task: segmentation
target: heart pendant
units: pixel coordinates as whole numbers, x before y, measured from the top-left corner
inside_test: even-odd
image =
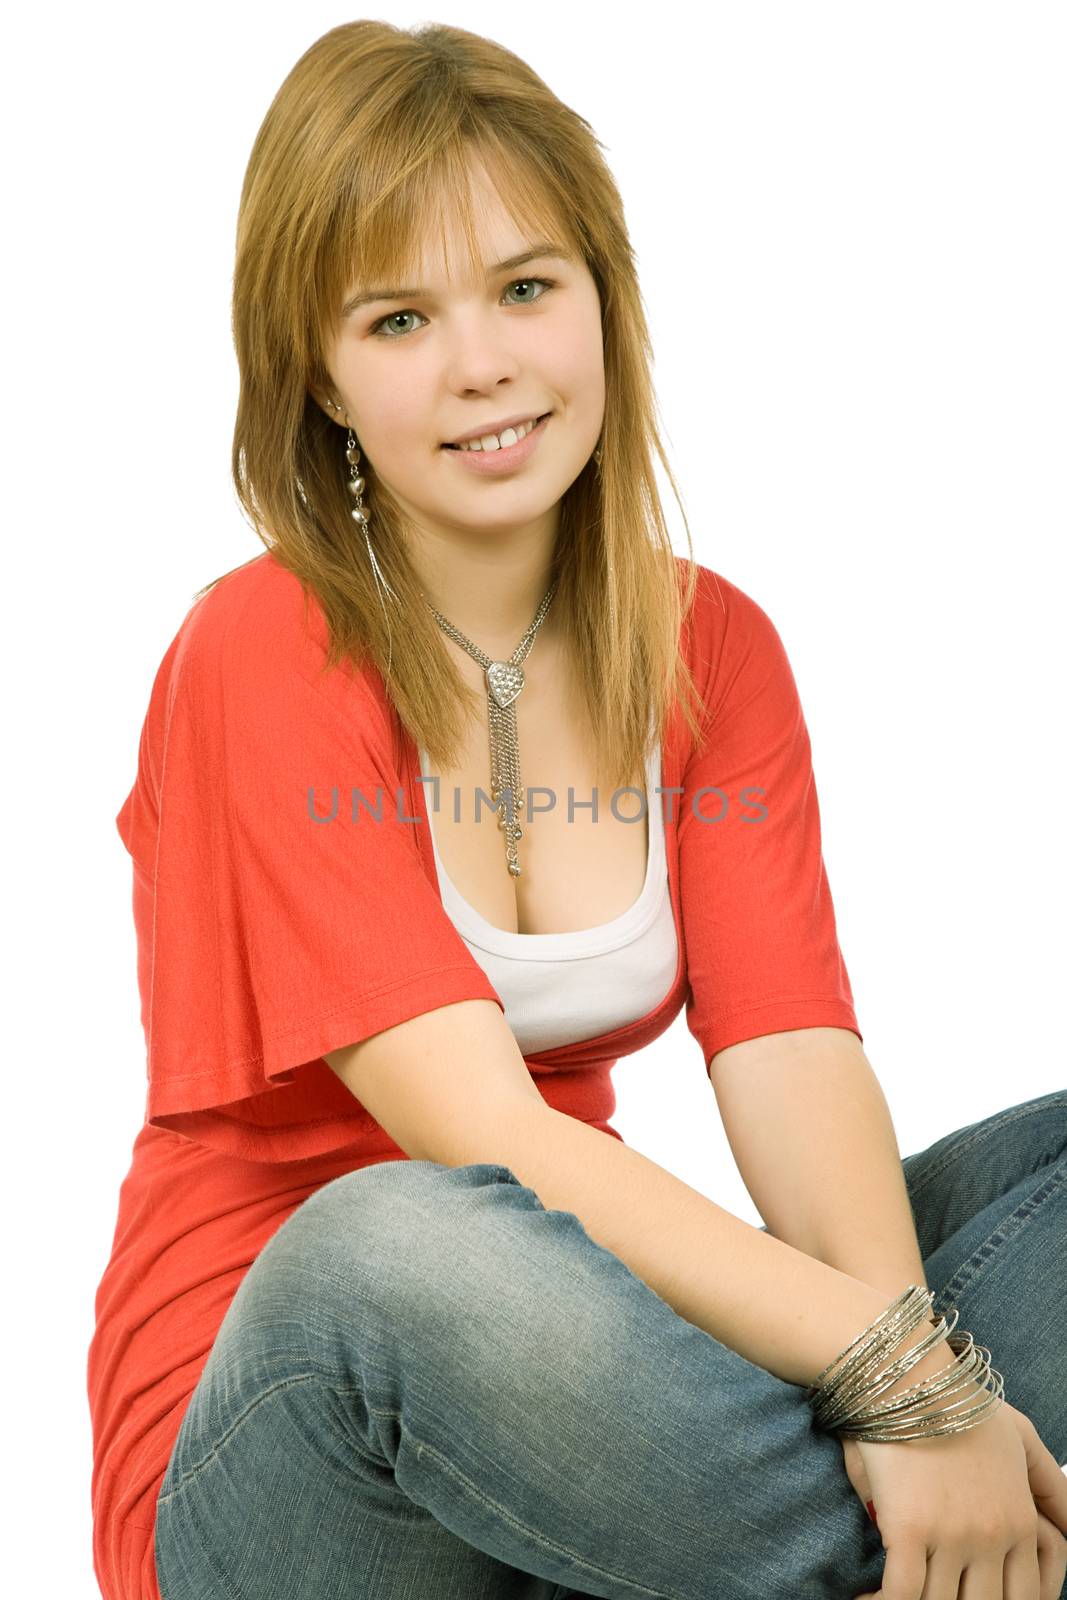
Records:
[[[492,663],[486,672],[489,689],[499,707],[505,708],[515,700],[524,686],[524,674],[521,666],[498,661]]]

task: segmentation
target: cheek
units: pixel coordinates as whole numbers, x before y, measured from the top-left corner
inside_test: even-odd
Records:
[[[420,441],[424,446],[432,426],[423,416],[426,401],[427,385],[412,372],[375,371],[373,362],[363,362],[359,371],[350,373],[348,391],[356,405],[352,412],[356,431],[365,444],[368,455],[374,460],[399,462],[410,457],[412,445]]]
[[[573,395],[597,394],[603,390],[604,376],[602,334],[598,320],[592,320],[586,315],[577,315],[562,320],[552,330],[552,338],[545,343],[543,359],[551,362],[552,376],[562,390]]]
[[[373,392],[374,400],[366,409],[368,437],[372,431],[381,451],[395,455],[408,452],[411,442],[426,432],[419,425],[420,412],[417,398],[394,386],[388,390],[383,387]]]

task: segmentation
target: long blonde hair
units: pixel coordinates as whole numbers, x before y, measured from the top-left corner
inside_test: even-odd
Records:
[[[332,28],[305,52],[282,83],[256,135],[241,191],[231,317],[241,382],[231,461],[238,498],[259,538],[320,604],[331,638],[325,671],[346,659],[378,668],[402,722],[440,770],[458,764],[466,722],[479,701],[453,663],[409,557],[400,509],[365,457],[361,463],[377,561],[396,597],[383,606],[345,483],[344,432],[327,418],[309,388],[333,392],[325,359],[352,281],[398,281],[444,198],[461,210],[471,263],[479,265],[469,173],[471,155],[479,157],[514,221],[534,238],[567,242],[587,263],[600,296],[607,398],[600,472],[590,460],[563,497],[553,562],[554,610],[582,702],[591,708],[597,770],[620,786],[642,771],[650,739],[660,739],[676,698],[694,735],[702,718],[697,693],[678,643],[698,580],[688,522],[659,434],[648,330],[620,195],[590,124],[556,97],[524,61],[498,43],[456,27],[433,23],[409,31],[375,19]],[[656,450],[683,514],[690,551],[688,562],[674,556],[654,477],[652,451]]]

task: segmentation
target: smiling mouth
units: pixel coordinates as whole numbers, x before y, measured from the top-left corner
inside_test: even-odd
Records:
[[[550,412],[534,418],[535,427],[545,420],[552,413]],[[445,443],[440,447],[448,449],[457,450],[461,448],[458,443]],[[506,446],[502,449],[513,448],[510,446]],[[468,444],[475,441],[463,441]],[[492,454],[497,452],[490,451],[486,453]]]

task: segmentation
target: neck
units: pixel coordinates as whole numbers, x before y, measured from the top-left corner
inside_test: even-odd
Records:
[[[429,602],[448,622],[493,659],[507,659],[532,623],[553,581],[551,568],[554,542],[539,538],[524,549],[448,544],[423,543],[412,553],[422,588]],[[536,643],[555,635],[556,597],[536,633]]]

